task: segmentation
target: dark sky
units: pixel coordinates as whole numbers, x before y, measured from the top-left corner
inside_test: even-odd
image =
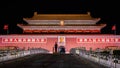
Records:
[[[32,15],[34,11],[38,11],[40,13],[61,13],[59,14],[66,13],[70,14],[73,13],[73,14],[86,13],[88,11],[90,11],[94,17],[101,17],[107,20],[108,19],[115,19],[115,18],[118,14],[118,8],[116,2],[113,0],[108,1],[90,0],[1,0],[2,5],[0,5],[1,9],[0,17],[1,16],[7,16],[2,18],[6,19],[4,18],[8,17],[8,19],[10,15],[10,18],[14,18],[13,19],[17,17],[15,16],[20,17],[25,17],[32,16]],[[14,17],[11,17],[12,16]]]
[[[88,11],[90,11],[92,16],[95,17],[100,17],[102,19],[100,23],[105,23],[109,25],[105,28],[107,30],[111,28],[112,25],[117,24],[117,26],[119,25],[118,18],[118,11],[119,7],[117,3],[113,0],[108,0],[104,1],[100,0],[0,0],[1,1],[0,4],[1,2],[0,9],[1,7],[0,12],[0,20],[1,26],[5,24],[6,23],[7,23],[13,28],[14,25],[15,27],[18,22],[22,22],[22,18],[25,17],[30,17],[32,16],[34,11],[38,11],[36,12],[43,14],[48,14],[52,13],[57,14],[61,14],[65,13],[69,14],[73,14],[86,13]]]

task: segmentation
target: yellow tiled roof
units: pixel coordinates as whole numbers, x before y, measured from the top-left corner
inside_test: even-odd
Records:
[[[37,12],[34,12],[34,16],[31,18],[25,18],[23,19],[32,20],[90,20],[95,19],[91,17],[90,12],[89,12],[86,14],[37,14]]]

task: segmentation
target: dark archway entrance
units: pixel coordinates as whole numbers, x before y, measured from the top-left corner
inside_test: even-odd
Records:
[[[64,46],[59,46],[58,48],[58,52],[61,54],[65,54],[66,51]]]

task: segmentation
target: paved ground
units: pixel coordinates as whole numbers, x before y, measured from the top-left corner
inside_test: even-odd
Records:
[[[13,61],[8,61],[0,64],[0,68],[108,68],[103,66],[102,66],[90,61],[87,61],[87,60],[80,57],[76,57],[72,55],[68,54],[60,54],[62,55],[58,54],[53,54],[55,55],[51,54],[38,54],[38,55],[23,57],[25,58],[20,58]]]

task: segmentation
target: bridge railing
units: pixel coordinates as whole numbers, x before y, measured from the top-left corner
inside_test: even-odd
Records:
[[[120,68],[120,60],[116,58],[111,55],[107,56],[103,56],[99,54],[95,54],[89,53],[85,51],[80,52],[82,51],[79,52],[77,53],[74,52],[73,54],[77,55],[79,58],[79,56],[94,62],[99,64],[102,65],[103,65],[109,68]]]
[[[9,52],[2,54],[4,53],[0,53],[0,62],[1,62],[14,59],[21,57],[28,56],[26,55],[31,55],[41,53],[49,53],[47,51],[40,49],[31,49],[29,50],[23,50],[16,52],[9,53]]]

